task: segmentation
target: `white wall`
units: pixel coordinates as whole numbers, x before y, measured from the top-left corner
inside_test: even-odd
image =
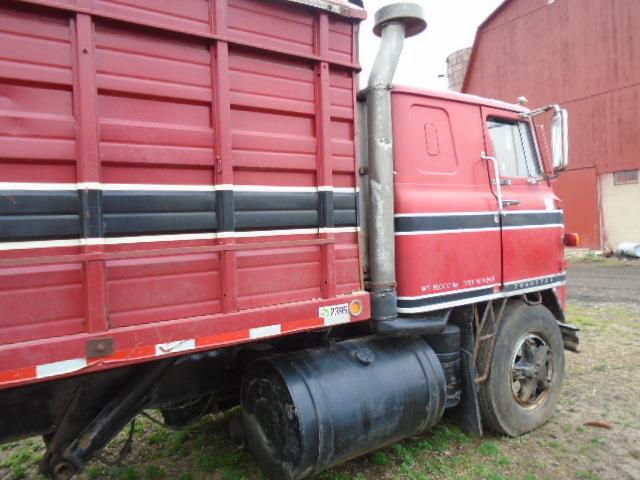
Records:
[[[640,183],[614,185],[614,173],[600,175],[600,190],[603,220],[605,247],[616,248],[618,244],[624,241],[640,243]]]

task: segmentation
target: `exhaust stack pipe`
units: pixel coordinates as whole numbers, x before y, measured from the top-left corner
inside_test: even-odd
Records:
[[[412,3],[399,3],[386,6],[376,12],[373,32],[382,39],[369,79],[367,91],[367,114],[369,177],[369,227],[370,277],[369,289],[372,299],[372,317],[374,328],[381,334],[389,334],[398,333],[398,326],[407,322],[397,318],[397,294],[395,264],[394,195],[394,169],[391,94],[392,82],[403,47],[404,39],[418,34],[425,30],[427,25],[422,7]],[[412,324],[411,332],[418,325]]]

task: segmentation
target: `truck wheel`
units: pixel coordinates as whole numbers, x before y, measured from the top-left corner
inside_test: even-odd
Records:
[[[520,300],[514,300],[507,305],[496,332],[493,355],[490,354],[491,342],[486,342],[478,352],[477,367],[480,374],[490,368],[488,378],[480,387],[480,406],[484,426],[496,432],[515,437],[528,432],[540,426],[549,420],[557,404],[562,384],[564,371],[564,347],[560,329],[555,318],[548,309],[541,305],[530,306]]]

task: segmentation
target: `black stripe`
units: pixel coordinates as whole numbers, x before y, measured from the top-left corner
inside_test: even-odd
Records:
[[[222,190],[215,193],[215,198],[217,207],[216,209],[217,217],[219,220],[217,224],[217,230],[226,232],[235,230],[236,224],[236,217],[234,213],[235,193],[231,190]]]
[[[102,199],[103,195],[101,191],[93,190],[80,190],[79,193],[81,209],[82,209],[81,217],[82,221],[82,232],[81,236],[85,238],[95,238],[103,236],[105,229],[105,225],[103,225],[103,203]]]
[[[334,210],[334,226],[338,227],[349,226],[355,226],[359,225],[358,212],[358,194],[341,192],[336,192],[333,194]]]
[[[493,286],[488,288],[464,292],[459,292],[423,298],[409,299],[398,299],[397,305],[399,309],[420,308],[425,308],[439,305],[451,302],[468,300],[472,301],[480,297],[494,294]],[[525,280],[517,282],[504,284],[504,293],[514,293],[521,290],[538,287],[542,287],[564,281],[566,280],[566,274],[559,274],[532,280]]]
[[[264,229],[318,227],[319,223],[319,215],[318,194],[314,192],[294,192],[290,193],[280,192],[235,192],[235,208],[236,230]]]
[[[431,216],[425,215],[403,216],[395,218],[395,228],[397,233],[426,232],[432,231],[478,229],[494,229],[499,227],[497,213],[481,213],[465,215],[437,215]],[[559,211],[541,211],[524,213],[510,212],[503,215],[502,225],[506,227],[544,226],[564,223],[563,213]]]
[[[416,216],[404,216],[395,218],[395,226],[396,232],[402,233],[406,232],[429,231],[452,230],[499,228],[499,223],[495,220],[498,219],[497,214],[488,213],[478,213],[480,214],[460,215]]]
[[[554,224],[564,224],[563,213],[560,211],[541,211],[539,212],[520,213],[514,212],[505,214],[503,218],[503,226],[506,227],[535,226],[540,226]]]
[[[103,232],[105,236],[148,234],[156,233],[160,234],[213,231],[217,229],[216,192],[174,192],[138,191],[103,191]]]
[[[32,240],[46,238],[72,238],[81,236],[80,204],[78,191],[1,191],[0,196],[0,240],[6,241],[23,240]]]
[[[302,228],[326,228],[357,226],[357,197],[356,193],[326,192],[238,192],[222,190],[216,192],[160,191],[119,191],[82,190],[78,191],[0,191],[0,241],[71,238],[77,237],[92,238],[131,235],[150,235],[154,234],[216,232],[240,230]]]
[[[319,202],[318,208],[319,212],[319,227],[324,228],[333,228],[335,225],[335,217],[334,213],[335,203],[335,196],[333,192],[325,191],[321,191],[318,198]]]
[[[0,192],[0,215],[4,216],[9,215],[36,215],[59,214],[78,214],[79,206],[79,202],[78,191],[28,191],[6,190]]]
[[[485,288],[471,291],[461,292],[457,292],[424,298],[412,299],[398,299],[398,308],[414,308],[427,307],[446,303],[456,301],[466,300],[493,294],[494,292],[493,287]]]
[[[158,213],[181,212],[210,212],[216,210],[216,192],[181,192],[131,191],[104,191],[103,196],[104,212],[109,214],[128,213]]]

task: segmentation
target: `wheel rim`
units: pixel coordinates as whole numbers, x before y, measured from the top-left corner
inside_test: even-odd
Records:
[[[511,372],[511,384],[513,397],[520,406],[527,409],[532,409],[537,407],[546,400],[552,384],[553,372],[553,360],[550,348],[546,341],[538,335],[532,334],[527,334],[518,342],[513,358]]]

